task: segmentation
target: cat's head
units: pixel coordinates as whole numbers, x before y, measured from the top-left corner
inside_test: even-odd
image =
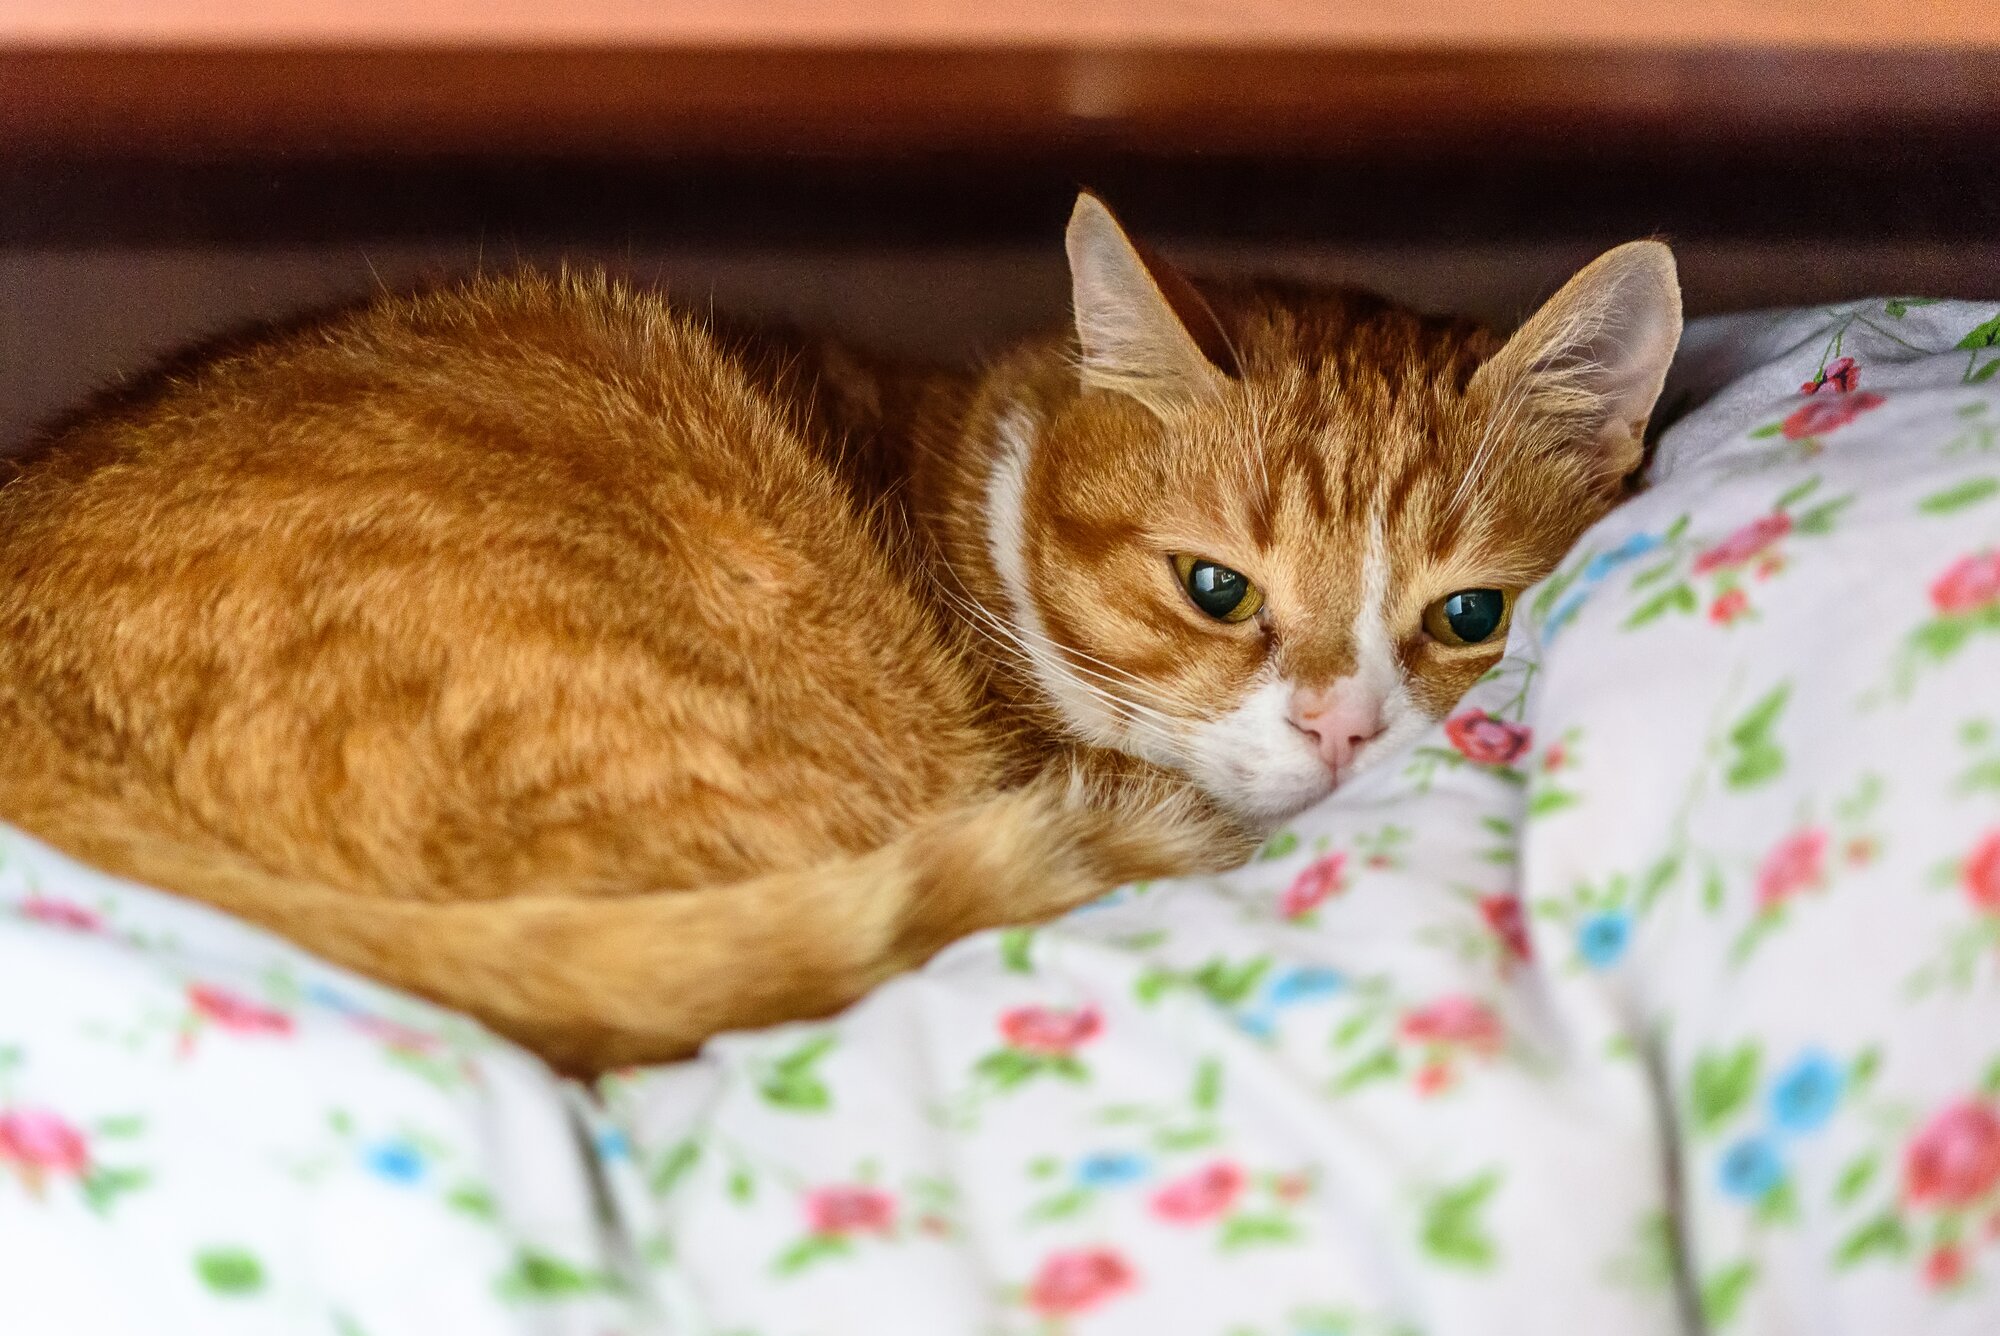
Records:
[[[1664,244],[1640,241],[1611,250],[1579,273],[1508,339],[1467,320],[1427,318],[1359,294],[1271,285],[1196,287],[1130,241],[1102,202],[1081,196],[1067,231],[1075,319],[1074,376],[1057,394],[1025,395],[1004,412],[988,500],[989,550],[1006,595],[1006,613],[1037,683],[1077,737],[1179,770],[1235,812],[1266,820],[1291,814],[1420,733],[1500,658],[1513,603],[1623,494],[1682,327],[1675,262]]]

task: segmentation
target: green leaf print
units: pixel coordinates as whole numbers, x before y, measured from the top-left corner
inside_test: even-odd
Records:
[[[1928,496],[1919,502],[1918,509],[1925,514],[1949,514],[1984,501],[2000,493],[2000,478],[1987,476],[1968,479],[1954,486]]]
[[[1646,588],[1673,573],[1679,563],[1679,557],[1671,557],[1667,560],[1659,563],[1641,572],[1633,578],[1630,588],[1634,591]]]
[[[791,1276],[819,1261],[849,1255],[852,1251],[851,1244],[843,1237],[836,1235],[813,1235],[799,1241],[783,1252],[773,1263],[773,1269],[779,1276]]]
[[[650,1178],[650,1190],[657,1196],[664,1196],[670,1193],[687,1171],[693,1167],[700,1157],[700,1145],[693,1138],[679,1141],[660,1162]]]
[[[747,1169],[739,1165],[732,1170],[727,1180],[726,1189],[727,1194],[732,1201],[740,1205],[748,1204],[754,1199],[756,1191],[755,1180]]]
[[[1527,806],[1528,815],[1532,817],[1540,817],[1571,806],[1580,801],[1575,793],[1553,788],[1544,788],[1534,793]]]
[[[1710,1136],[1748,1103],[1756,1088],[1760,1066],[1760,1053],[1756,1042],[1747,1042],[1727,1053],[1704,1052],[1697,1057],[1690,1081],[1690,1110],[1697,1136]]]
[[[96,1214],[105,1215],[119,1195],[145,1186],[149,1181],[149,1174],[144,1170],[132,1168],[101,1168],[92,1171],[82,1180],[81,1185],[87,1205]]]
[[[1757,1277],[1758,1271],[1756,1264],[1746,1260],[1725,1268],[1702,1284],[1700,1298],[1702,1315],[1710,1327],[1725,1326],[1733,1320]]]
[[[1033,929],[1017,928],[1006,930],[1000,937],[1000,953],[1003,966],[1009,973],[1033,974],[1032,945],[1035,934]]]
[[[1771,740],[1770,735],[1789,699],[1790,683],[1782,683],[1757,702],[1733,727],[1727,737],[1733,755],[1725,779],[1730,788],[1740,790],[1755,787],[1781,775],[1785,766],[1785,752]]]
[[[1692,587],[1684,581],[1673,585],[1650,598],[1631,614],[1623,624],[1623,629],[1632,630],[1645,626],[1670,612],[1693,613],[1698,608],[1698,599]]]
[[[1823,503],[1804,512],[1796,521],[1795,528],[1798,533],[1811,535],[1823,535],[1831,532],[1840,512],[1854,500],[1849,496]]]
[[[1284,858],[1298,848],[1299,841],[1297,835],[1287,829],[1271,837],[1255,856],[1260,860],[1274,860]]]
[[[2000,1058],[1996,1058],[1988,1067],[1983,1076],[1980,1087],[1982,1093],[1989,1098],[2000,1098]]]
[[[1980,365],[1979,358],[1982,350],[2000,347],[2000,314],[1971,329],[1955,346],[1958,350],[1970,351],[1970,357],[1963,379],[1967,384],[1980,384],[1992,378],[2000,369],[2000,356]]]
[[[1919,298],[1893,298],[1885,302],[1884,311],[1890,318],[1900,320],[1904,318],[1909,310],[1936,304],[1939,299]]]
[[[1822,480],[1819,475],[1814,475],[1789,489],[1778,497],[1772,508],[1777,511],[1784,511],[1808,496],[1820,486]]]
[[[1222,1085],[1222,1071],[1219,1061],[1213,1058],[1203,1059],[1198,1068],[1191,1096],[1191,1104],[1197,1111],[1212,1112],[1219,1103]]]
[[[1957,350],[1972,350],[2000,346],[2000,313],[1972,329],[1954,345]]]
[[[1401,1067],[1399,1056],[1393,1048],[1382,1048],[1351,1065],[1334,1079],[1332,1092],[1337,1095],[1347,1094],[1375,1080],[1393,1078],[1399,1074]]]
[[[535,1249],[522,1249],[511,1268],[502,1277],[498,1285],[502,1298],[535,1301],[565,1298],[583,1294],[616,1291],[619,1287],[614,1277],[604,1272],[588,1271]]]
[[[1086,1188],[1074,1188],[1038,1203],[1028,1213],[1027,1219],[1032,1223],[1040,1223],[1068,1218],[1078,1213],[1091,1202],[1093,1194]]]
[[[479,1184],[469,1182],[459,1184],[450,1191],[446,1198],[446,1204],[456,1210],[473,1218],[490,1221],[497,1219],[497,1209],[495,1201],[489,1191]]]
[[[810,1039],[777,1060],[759,1083],[759,1091],[764,1100],[774,1107],[797,1112],[820,1112],[831,1106],[830,1091],[815,1071],[817,1064],[834,1048],[837,1041],[832,1034],[821,1034]]]
[[[1850,1233],[1841,1243],[1834,1254],[1833,1263],[1836,1269],[1845,1270],[1873,1256],[1882,1255],[1893,1258],[1900,1258],[1908,1253],[1911,1243],[1907,1229],[1900,1217],[1892,1212],[1886,1212],[1865,1222]]]
[[[1913,651],[1933,659],[1942,661],[1951,658],[1978,629],[1970,617],[1946,617],[1932,620],[1917,629],[1910,637],[1910,646]]]
[[[240,1247],[218,1247],[202,1251],[194,1257],[195,1272],[206,1287],[216,1294],[235,1297],[253,1295],[263,1290],[266,1278],[262,1264],[254,1254]]]
[[[1256,1215],[1245,1214],[1231,1217],[1224,1222],[1217,1242],[1221,1251],[1232,1252],[1256,1246],[1294,1242],[1299,1236],[1298,1228],[1290,1219],[1278,1214]]]
[[[1037,1056],[1018,1050],[1009,1048],[996,1050],[980,1060],[974,1067],[975,1073],[988,1079],[1000,1090],[1010,1090],[1042,1071],[1042,1063]]]
[[[1498,1252],[1481,1218],[1485,1206],[1500,1184],[1498,1171],[1489,1171],[1463,1184],[1446,1190],[1432,1199],[1425,1209],[1420,1241],[1425,1252],[1441,1264],[1472,1269],[1484,1269],[1494,1262]]]
[[[1255,989],[1271,963],[1269,957],[1255,957],[1235,967],[1219,958],[1206,963],[1193,976],[1192,981],[1217,1004],[1226,1007],[1237,1005],[1246,1000]]]
[[[1873,1180],[1879,1168],[1879,1156],[1871,1151],[1858,1156],[1845,1167],[1835,1185],[1833,1196],[1837,1205],[1846,1206],[1857,1200]]]

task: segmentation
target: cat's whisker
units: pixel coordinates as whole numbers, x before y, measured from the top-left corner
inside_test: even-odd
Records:
[[[1058,643],[1045,634],[1032,632],[1026,628],[1016,626],[981,604],[966,591],[963,596],[955,595],[939,586],[939,591],[956,603],[963,610],[992,622],[1024,645],[1036,644],[1070,660],[1079,660],[1103,670],[1092,674],[1107,681],[1120,680],[1132,689],[1152,696],[1158,700],[1172,702],[1142,677],[1078,648]]]
[[[1105,685],[1103,690],[1118,693],[1111,697],[1124,709],[1142,711],[1163,721],[1179,722],[1170,712],[1127,697],[1123,693],[1129,691],[1152,695],[1157,700],[1167,700],[1141,679],[1072,647],[1063,645],[1044,635],[1010,625],[989,610],[974,604],[967,610],[983,617],[1025,651],[1040,647],[1059,660],[1064,670],[1081,679],[1094,678]],[[1070,661],[1079,658],[1119,673],[1119,677]],[[1098,690],[1087,681],[1079,680],[1077,684],[1089,690]]]
[[[1167,724],[1180,722],[1169,713],[1121,694],[1141,685],[1137,683],[1126,684],[1075,663],[1058,663],[1059,667],[1071,676],[1073,684],[1109,705],[1115,705],[1115,713]],[[1020,651],[1024,657],[1032,658],[1033,650],[1040,647],[1059,659],[1065,655],[1082,653],[1010,625],[988,610],[946,594],[973,619],[973,629],[994,643]],[[1093,683],[1089,678],[1096,678],[1103,686]]]
[[[1016,650],[1032,663],[1035,649],[1042,648],[1077,689],[1091,697],[1134,733],[1168,747],[1174,740],[1172,729],[1182,721],[1166,711],[1130,698],[1124,692],[1145,687],[1136,679],[1129,684],[1066,659],[1070,656],[1092,657],[1012,624],[970,598],[962,598],[938,584],[938,592],[969,617],[971,628],[997,646]]]

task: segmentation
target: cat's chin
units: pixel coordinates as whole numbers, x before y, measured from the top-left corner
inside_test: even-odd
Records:
[[[1216,800],[1245,821],[1269,830],[1339,794],[1374,788],[1392,773],[1392,765],[1436,722],[1427,715],[1414,710],[1393,723],[1390,728],[1358,749],[1351,763],[1336,774],[1319,767],[1318,778],[1303,769],[1286,777],[1290,782],[1272,783],[1268,772],[1228,793],[1212,793]]]

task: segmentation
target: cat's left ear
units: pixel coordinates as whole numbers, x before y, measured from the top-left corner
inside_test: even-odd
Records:
[[[1082,356],[1082,377],[1084,385],[1126,394],[1158,414],[1216,395],[1237,372],[1236,359],[1218,318],[1192,284],[1168,265],[1138,248],[1099,198],[1084,191],[1076,202],[1065,236],[1071,274],[1075,327]]]
[[[1607,475],[1621,478],[1639,467],[1645,427],[1660,393],[1682,332],[1682,303],[1672,250],[1658,241],[1638,241],[1614,248],[1581,270],[1550,299],[1475,374],[1467,389],[1501,396],[1524,395],[1530,408],[1566,421],[1568,438],[1599,456]]]

